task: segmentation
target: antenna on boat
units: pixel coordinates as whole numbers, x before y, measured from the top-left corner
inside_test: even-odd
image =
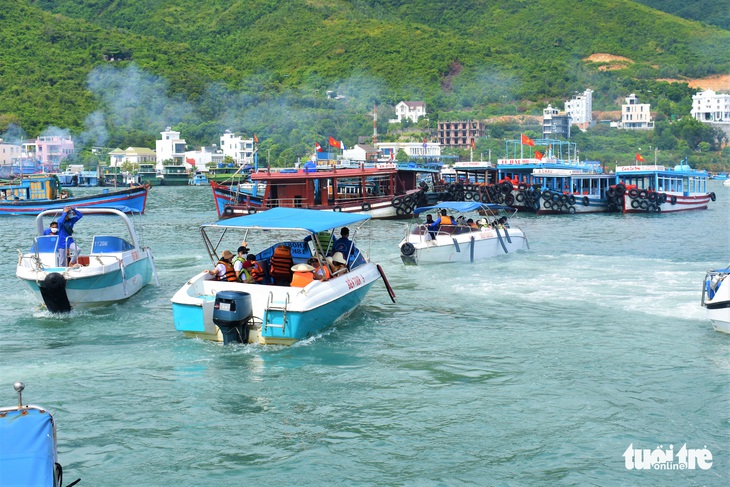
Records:
[[[18,402],[19,408],[23,408],[22,401],[22,392],[25,388],[25,384],[22,382],[18,381],[16,382],[15,382],[13,386],[15,390],[18,394]]]

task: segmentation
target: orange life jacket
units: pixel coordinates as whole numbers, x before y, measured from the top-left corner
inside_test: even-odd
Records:
[[[236,282],[237,280],[233,264],[224,260],[219,260],[217,264],[223,264],[226,269],[225,275],[221,279],[221,277],[217,275],[217,280],[223,281],[227,281]]]
[[[304,287],[313,281],[314,277],[312,271],[302,271],[298,272],[294,272],[292,278],[291,287]]]
[[[454,224],[451,218],[451,217],[443,215],[439,218],[441,218],[441,225],[452,225]]]
[[[276,280],[283,280],[290,281],[292,276],[291,268],[294,264],[291,254],[291,250],[288,246],[280,245],[275,250],[273,255],[270,260],[270,275]]]
[[[261,265],[257,262],[251,265],[250,269],[251,275],[255,283],[263,282],[264,278],[264,273]]]
[[[331,272],[329,268],[326,264],[321,264],[320,267],[313,271],[313,275],[315,274],[319,274],[321,268],[323,275],[324,273],[324,278],[321,280],[329,280],[332,276]]]

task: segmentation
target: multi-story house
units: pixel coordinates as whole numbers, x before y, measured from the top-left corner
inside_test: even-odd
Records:
[[[622,116],[619,128],[634,130],[650,130],[654,128],[654,124],[650,112],[650,104],[640,104],[638,98],[633,92],[625,99],[626,103],[622,105]]]
[[[120,167],[125,163],[129,162],[136,167],[140,164],[156,164],[157,160],[156,152],[148,148],[138,147],[129,147],[124,150],[117,148],[107,154],[110,156],[110,167]]]
[[[7,143],[0,139],[0,165],[8,165],[17,164],[21,157],[22,149],[20,144],[15,144]]]
[[[171,161],[176,165],[183,165],[185,161],[185,153],[186,143],[184,139],[180,139],[180,133],[172,130],[168,126],[165,131],[161,132],[162,139],[156,141],[156,149],[157,169],[162,171],[164,162]]]
[[[440,145],[444,147],[461,148],[467,149],[476,143],[477,139],[485,136],[485,130],[483,122],[476,120],[468,120],[470,121],[438,122],[438,140]]]
[[[571,123],[578,126],[581,130],[586,131],[592,121],[592,90],[587,89],[581,94],[574,95],[571,100],[565,102],[565,112],[571,119]]]
[[[235,136],[230,130],[226,130],[220,138],[220,148],[224,156],[230,156],[239,167],[247,164],[252,165],[254,164],[254,138],[244,139],[240,136]]]
[[[70,135],[42,135],[34,140],[29,140],[22,143],[22,157],[26,159],[35,159],[42,165],[44,170],[48,172],[58,172],[61,161],[74,154],[74,143]]]
[[[400,123],[404,120],[408,119],[415,123],[417,122],[419,118],[426,116],[426,104],[420,101],[401,101],[395,106],[396,118],[388,121],[391,123]]]
[[[561,113],[558,108],[553,107],[549,104],[543,111],[542,132],[543,138],[548,139],[561,137],[566,139],[570,139],[571,121],[571,116],[565,113]]]
[[[730,94],[719,94],[709,88],[692,96],[692,104],[691,115],[697,120],[705,123],[722,124],[730,124]]]

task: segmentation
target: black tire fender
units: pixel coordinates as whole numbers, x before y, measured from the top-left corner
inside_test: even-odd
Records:
[[[401,253],[406,256],[411,256],[415,252],[415,248],[414,245],[409,242],[405,242],[401,247]]]

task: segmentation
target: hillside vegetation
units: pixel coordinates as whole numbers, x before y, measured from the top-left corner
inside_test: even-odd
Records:
[[[730,31],[682,19],[634,2],[619,0],[255,0],[251,1],[207,0],[203,3],[191,0],[0,0],[2,50],[0,54],[0,132],[15,124],[33,137],[50,126],[70,130],[82,143],[100,146],[154,145],[153,140],[165,126],[175,126],[191,144],[211,144],[225,128],[250,135],[256,132],[275,160],[289,162],[310,152],[313,144],[331,135],[351,142],[372,132],[371,107],[379,104],[379,133],[385,134],[392,108],[399,100],[424,100],[432,121],[540,111],[548,102],[562,107],[562,100],[590,86],[594,91],[594,109],[614,110],[628,92],[637,91],[644,101],[665,105],[662,111],[669,118],[685,115],[688,89],[651,81],[660,78],[685,79],[730,72]],[[584,60],[597,52],[630,58],[622,69],[606,69],[604,64]],[[327,89],[346,97],[344,101],[326,98]],[[708,1],[710,8],[724,2]]]

